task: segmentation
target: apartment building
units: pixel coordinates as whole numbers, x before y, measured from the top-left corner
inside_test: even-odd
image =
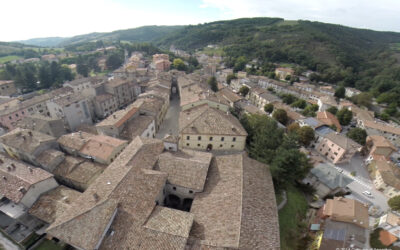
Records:
[[[333,132],[324,136],[324,137],[318,145],[317,150],[320,154],[324,156],[330,161],[335,164],[350,161],[355,153],[361,151],[362,146],[350,139],[337,133]]]

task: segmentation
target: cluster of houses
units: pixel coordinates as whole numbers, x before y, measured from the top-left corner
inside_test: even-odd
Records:
[[[210,248],[228,249],[278,249],[280,243],[278,218],[273,183],[269,170],[265,165],[248,157],[244,150],[247,133],[236,118],[230,114],[229,110],[239,97],[228,92],[213,93],[207,84],[207,77],[196,73],[187,75],[173,70],[167,72],[170,63],[167,55],[154,55],[152,65],[143,70],[141,53],[133,53],[129,60],[109,78],[84,78],[64,83],[62,88],[24,99],[13,99],[0,105],[0,123],[3,128],[0,143],[0,229],[15,241],[21,243],[34,234],[43,235],[39,240],[48,239],[80,249],[202,249]],[[157,135],[164,122],[172,97],[178,91],[180,98],[178,132],[159,139]]]
[[[350,192],[348,186],[358,178],[350,174],[346,175],[339,167],[352,162],[356,158],[361,158],[363,167],[369,169],[372,187],[383,194],[386,200],[400,194],[400,170],[397,164],[399,155],[398,151],[400,135],[400,127],[396,125],[376,119],[373,112],[362,108],[345,99],[339,100],[334,97],[335,89],[329,85],[317,86],[308,82],[309,71],[299,76],[299,81],[291,84],[286,80],[295,73],[292,69],[284,68],[277,68],[275,72],[278,80],[272,79],[262,76],[247,76],[245,72],[236,72],[236,79],[232,79],[230,84],[226,84],[226,77],[234,73],[231,69],[213,70],[204,67],[205,74],[214,75],[220,83],[219,90],[216,95],[228,101],[230,107],[235,108],[239,114],[263,114],[273,116],[273,113],[269,114],[264,111],[264,106],[271,103],[274,107],[274,111],[278,109],[284,109],[289,119],[287,126],[296,122],[300,127],[307,126],[311,127],[315,133],[315,138],[310,147],[302,149],[315,165],[309,174],[302,182],[313,187],[316,191],[316,199],[328,199],[324,202],[318,202],[319,213],[311,231],[317,232],[317,245],[312,245],[317,249],[337,249],[338,247],[361,248],[369,246],[368,237],[369,233],[376,225],[384,229],[382,237],[391,240],[386,242],[389,246],[400,238],[399,215],[394,211],[388,211],[360,197],[354,196],[350,198],[328,197],[337,196],[342,196]],[[362,146],[345,135],[345,130],[338,120],[336,116],[327,111],[330,107],[346,108],[354,113],[351,127],[358,127],[364,129],[367,134],[366,145]],[[283,103],[278,94],[290,94],[305,100],[309,104],[319,105],[315,117],[306,117],[302,114],[297,109]],[[345,97],[351,97],[362,93],[354,88],[346,88]],[[250,90],[246,96],[240,96],[239,91],[244,85]],[[186,141],[181,137],[182,142],[192,146],[191,136]],[[213,66],[215,61],[211,58],[208,64]],[[364,196],[372,195],[366,190]],[[375,222],[369,222],[370,215]],[[201,148],[206,144],[199,144]]]

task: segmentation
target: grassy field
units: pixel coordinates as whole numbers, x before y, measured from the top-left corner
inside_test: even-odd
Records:
[[[0,57],[0,64],[1,64],[14,60],[21,58],[18,56],[3,56],[5,57]]]
[[[301,230],[305,227],[301,225],[301,221],[306,215],[308,205],[306,200],[301,191],[300,191],[294,187],[289,187],[287,190],[287,196],[288,200],[286,205],[279,211],[279,222],[280,230],[281,250],[293,250],[297,248],[297,244],[301,236]]]

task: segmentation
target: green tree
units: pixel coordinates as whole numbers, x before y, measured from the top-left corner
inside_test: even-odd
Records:
[[[270,165],[271,167],[271,173],[273,177],[275,185],[279,187],[283,187],[294,182],[299,179],[303,179],[307,174],[312,167],[306,155],[302,153],[297,149],[287,149],[282,148],[278,149],[272,162]]]
[[[316,111],[318,111],[319,107],[317,104],[311,104],[313,105],[309,105],[303,110],[302,114],[308,117],[315,117],[316,115]]]
[[[271,103],[267,103],[269,104],[264,105],[264,111],[270,114],[274,109],[274,105]]]
[[[372,95],[370,93],[364,92],[360,94],[353,97],[352,96],[352,101],[356,104],[360,106],[365,106],[363,107],[370,108],[372,105]]]
[[[312,140],[313,141],[315,139],[315,135],[314,131],[311,127],[307,126],[302,126],[297,132],[297,133],[299,136],[299,142],[305,146],[309,146]]]
[[[306,101],[302,99],[298,99],[298,100],[292,103],[291,106],[294,107],[298,108],[303,109],[307,106],[307,102]]]
[[[336,115],[341,125],[349,125],[351,121],[353,116],[351,111],[344,107],[338,111]]]
[[[291,133],[292,133],[292,132],[297,134],[297,133],[300,128],[299,124],[297,123],[293,123],[288,126],[287,127],[288,132]]]
[[[398,211],[400,210],[400,195],[396,196],[395,196],[389,199],[388,202],[389,207],[393,210]]]
[[[390,119],[390,115],[388,115],[388,114],[384,112],[380,114],[379,117],[380,119],[384,121],[388,121]]]
[[[118,68],[122,65],[124,61],[124,57],[123,53],[119,52],[114,52],[109,55],[108,56],[106,60],[106,65],[108,69],[114,70]]]
[[[182,59],[178,58],[177,58],[173,60],[173,67],[178,70],[183,71],[185,71],[187,68],[185,64]]]
[[[360,128],[351,128],[346,135],[353,140],[361,145],[365,145],[367,136],[367,134],[365,130]]]
[[[326,111],[332,113],[330,114],[336,115],[337,111],[338,111],[337,107],[333,106],[329,107]]]
[[[248,140],[249,150],[250,156],[261,161],[265,163],[270,163],[274,157],[275,151],[282,143],[284,131],[278,127],[276,122],[272,119],[265,115],[245,115],[241,121],[248,134]]]
[[[230,84],[233,79],[237,79],[236,75],[234,74],[229,74],[226,79],[228,85],[230,85]]]
[[[285,125],[287,124],[289,117],[288,119],[287,112],[283,109],[276,109],[273,114],[273,118],[282,124]]]
[[[234,65],[233,71],[234,70],[235,72],[239,71],[242,71],[245,67],[247,62],[246,58],[243,56],[239,56],[241,57],[238,57]]]
[[[218,87],[216,78],[213,76],[208,79],[208,84],[210,87],[212,91],[216,92],[218,91]]]
[[[295,96],[291,94],[282,94],[281,96],[282,100],[284,103],[289,105],[298,100],[299,99]]]
[[[291,75],[286,75],[285,79],[286,81],[290,81],[291,77]]]
[[[243,96],[245,96],[249,93],[250,89],[246,86],[242,86],[239,90],[239,93]]]
[[[384,113],[386,113],[390,116],[395,116],[397,112],[397,104],[395,103],[391,103],[384,111]]]
[[[343,86],[339,86],[335,91],[335,97],[340,98],[344,98],[345,96],[345,88]]]
[[[77,69],[77,73],[85,77],[87,77],[89,72],[89,69],[87,65],[85,64],[77,64],[76,71]]]

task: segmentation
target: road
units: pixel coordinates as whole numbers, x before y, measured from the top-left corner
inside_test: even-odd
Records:
[[[179,123],[180,103],[180,99],[178,94],[171,94],[170,105],[170,106],[161,125],[159,130],[156,134],[156,138],[160,139],[164,138],[166,134],[169,134],[177,136],[179,135]]]

